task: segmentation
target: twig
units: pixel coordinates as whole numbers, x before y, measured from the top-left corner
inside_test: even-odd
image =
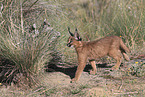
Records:
[[[29,10],[40,0],[37,0],[32,4],[31,5],[28,10]]]
[[[4,19],[0,24],[0,27],[5,21]]]
[[[34,91],[34,93],[39,91],[45,88],[43,87],[42,87],[38,88],[38,89]]]
[[[131,92],[121,93],[113,93],[117,95],[124,94],[134,94],[138,93],[136,90],[135,92]]]
[[[121,80],[121,84],[119,88],[117,89],[120,90],[122,88],[123,84],[123,80]]]
[[[22,5],[22,1],[20,1],[21,11],[21,26],[22,32],[24,35],[24,31],[23,22],[23,12]]]

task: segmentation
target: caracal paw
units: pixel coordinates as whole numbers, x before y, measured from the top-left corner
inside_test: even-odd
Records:
[[[118,70],[120,68],[118,66],[114,66],[110,69],[114,70]]]
[[[77,78],[74,78],[69,82],[72,83],[78,82],[78,79]]]
[[[91,75],[95,75],[96,74],[96,70],[91,70],[90,73]]]

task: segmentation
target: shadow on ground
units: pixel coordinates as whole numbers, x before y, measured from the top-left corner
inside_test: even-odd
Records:
[[[77,69],[77,66],[71,67],[67,67],[53,64],[48,64],[46,67],[46,72],[61,72],[69,76],[70,76],[71,79],[75,77],[75,73]],[[97,68],[110,68],[113,66],[107,66],[106,62],[105,64],[96,64],[97,66]],[[84,70],[84,72],[88,72],[89,74],[89,72],[92,68],[91,65],[87,64]]]

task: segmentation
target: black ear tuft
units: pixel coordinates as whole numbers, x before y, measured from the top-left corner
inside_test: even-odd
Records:
[[[82,39],[83,38],[79,37],[79,41],[82,41]]]
[[[68,27],[68,30],[71,36],[74,36],[74,34],[70,32],[70,27]]]
[[[78,41],[82,41],[82,38],[81,37],[77,37]]]
[[[70,27],[68,27],[68,31],[70,31]]]
[[[79,34],[77,28],[75,30],[75,37],[78,41],[82,41],[82,39]]]

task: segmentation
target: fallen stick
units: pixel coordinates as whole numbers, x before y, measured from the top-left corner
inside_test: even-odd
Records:
[[[121,93],[113,93],[118,95],[119,94],[133,94],[138,93],[136,90],[135,92],[131,92]]]

